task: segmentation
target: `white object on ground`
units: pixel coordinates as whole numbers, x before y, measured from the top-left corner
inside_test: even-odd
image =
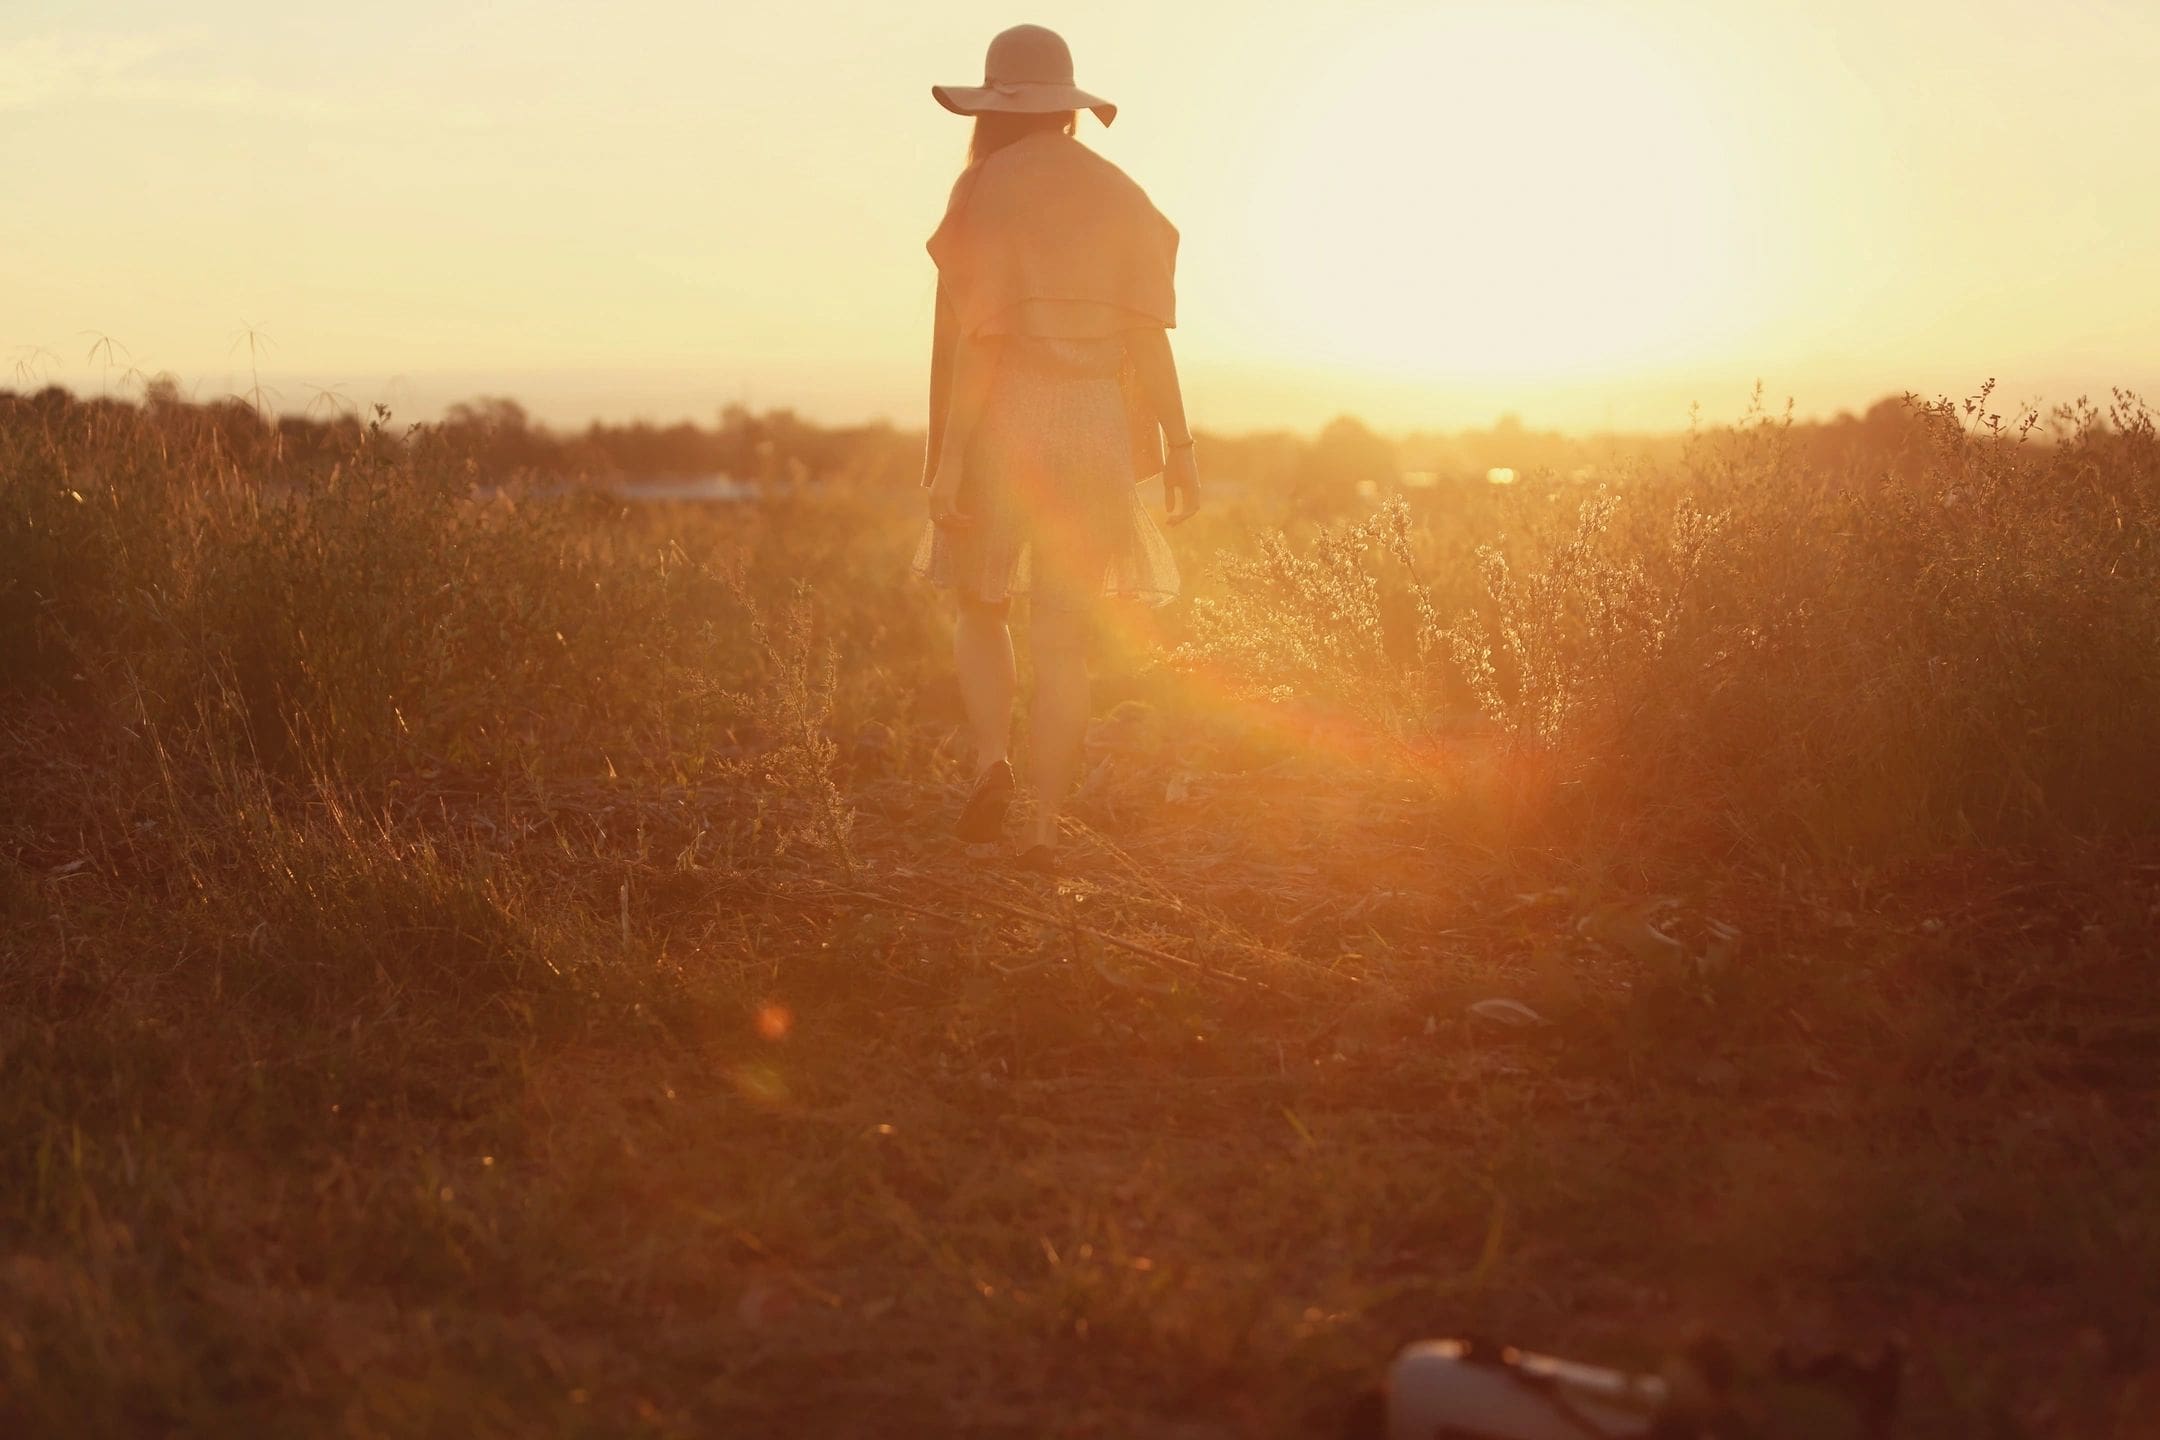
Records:
[[[1387,1385],[1387,1440],[1553,1440],[1582,1440],[1603,1435],[1618,1440],[1647,1435],[1667,1397],[1667,1385],[1661,1378],[1606,1369],[1505,1348],[1479,1350],[1460,1340],[1419,1342],[1404,1349],[1390,1368]]]

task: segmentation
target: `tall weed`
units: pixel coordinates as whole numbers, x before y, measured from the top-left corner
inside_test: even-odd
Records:
[[[1836,470],[1794,464],[1787,418],[1754,413],[1743,425],[1699,434],[1678,468],[1637,470],[1594,492],[1547,475],[1518,486],[1497,507],[1473,490],[1411,510],[1401,501],[1298,547],[1279,532],[1219,561],[1219,595],[1197,604],[1183,657],[1267,694],[1325,697],[1388,733],[1415,739],[1481,717],[1500,746],[1545,767],[1569,831],[1682,855],[1712,848],[1867,859],[1954,844],[2023,844],[2098,827],[2150,831],[2160,779],[2146,732],[2160,701],[2160,477],[2151,412],[2133,396],[2059,411],[2051,439],[2036,438],[2039,416],[2002,418],[1982,393],[1964,402],[1912,402],[1926,448],[1910,467]],[[1461,552],[1469,545],[1476,579],[1423,557]],[[1467,526],[1505,523],[1505,532],[1464,535]]]

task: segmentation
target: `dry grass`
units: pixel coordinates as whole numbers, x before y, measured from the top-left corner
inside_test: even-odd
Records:
[[[914,494],[831,482],[716,515],[576,496],[475,502],[456,457],[375,427],[302,464],[228,412],[0,401],[0,1419],[18,1434],[956,1434],[1174,1436],[1324,1433],[1399,1342],[1471,1328],[1620,1363],[1650,1359],[1701,1325],[1737,1345],[1911,1343],[1910,1435],[2149,1435],[2160,1425],[2153,933],[2160,911],[2150,719],[2160,695],[2160,453],[2141,409],[2068,417],[2054,445],[2023,444],[1946,405],[1911,465],[1836,473],[1794,465],[1774,421],[1705,436],[1684,466],[1626,475],[1603,496],[1554,482],[1454,493],[1320,538],[1263,489],[1192,527],[1228,556],[1197,604],[1110,633],[1072,874],[1054,884],[967,863],[940,836],[960,776],[938,615],[901,577]],[[1492,997],[1528,1004],[1546,1023],[1510,1028],[1470,1009]]]

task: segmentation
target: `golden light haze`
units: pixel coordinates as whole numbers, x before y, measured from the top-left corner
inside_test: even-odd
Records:
[[[2008,398],[2063,399],[2118,383],[2160,392],[2160,8],[2147,4],[1819,0],[1784,7],[1680,2],[1345,3],[1266,7],[1220,0],[1091,0],[1090,4],[692,3],[151,6],[14,0],[0,24],[0,123],[10,194],[0,225],[0,383],[48,377],[94,393],[133,368],[173,372],[203,397],[249,386],[245,323],[270,338],[262,375],[283,408],[384,398],[415,419],[476,392],[517,396],[547,419],[708,417],[719,404],[794,405],[818,419],[918,422],[933,280],[922,246],[959,165],[968,127],[929,100],[929,83],[977,79],[987,37],[1020,19],[1053,25],[1073,44],[1081,83],[1124,107],[1115,128],[1081,133],[1145,184],[1182,230],[1180,352],[1202,426],[1310,425],[1347,410],[1389,427],[1478,424],[1505,410],[1564,427],[1676,428],[1695,399],[1715,417],[1734,413],[1756,379],[1817,414],[1909,387],[1958,391],[1998,374]],[[127,349],[89,354],[101,332]]]

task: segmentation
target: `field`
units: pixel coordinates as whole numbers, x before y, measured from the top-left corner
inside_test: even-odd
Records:
[[[1600,1362],[1650,1365],[1704,1333],[1730,1345],[1762,1436],[1860,1436],[1860,1425],[1777,1404],[1770,1351],[1907,1351],[1901,1436],[2160,1435],[2160,976],[2160,438],[2134,398],[2022,425],[1975,402],[1917,407],[1897,453],[1826,459],[1762,415],[1604,474],[1358,493],[1210,469],[1234,493],[1174,536],[1194,599],[1104,623],[1094,727],[1064,875],[1037,878],[946,839],[964,770],[941,608],[905,577],[920,499],[885,450],[773,475],[754,505],[636,505],[489,476],[451,434],[352,420],[286,433],[239,406],[78,400],[0,395],[0,1430],[16,1435],[961,1435],[1171,1437],[1332,1434],[1402,1342],[1470,1331]]]

